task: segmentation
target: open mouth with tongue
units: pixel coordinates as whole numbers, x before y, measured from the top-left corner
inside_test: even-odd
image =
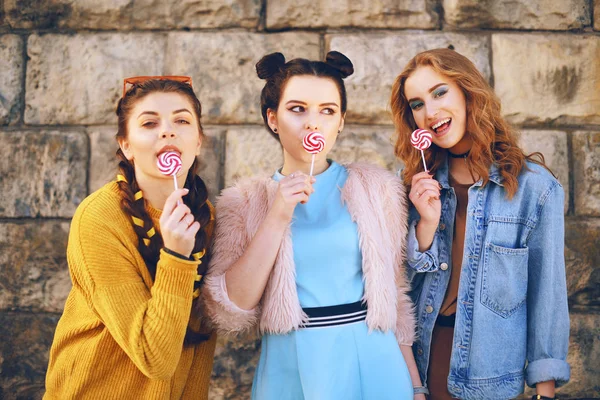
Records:
[[[452,118],[446,118],[438,121],[430,127],[433,132],[434,132],[436,136],[441,136],[445,134],[449,131],[452,122]]]

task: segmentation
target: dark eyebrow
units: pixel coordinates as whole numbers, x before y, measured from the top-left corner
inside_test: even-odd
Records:
[[[158,116],[158,113],[151,111],[144,111],[138,115],[138,119],[139,118],[143,115],[147,114],[149,115]]]
[[[142,116],[147,114],[148,115],[156,116],[160,115],[156,112],[152,111],[143,111],[143,112],[139,114],[138,118],[140,118]],[[177,114],[182,112],[186,112],[190,114],[192,114],[189,110],[184,108],[185,109],[179,109],[174,111],[173,114]]]
[[[186,112],[190,114],[192,114],[190,110],[189,112],[189,110],[184,108],[185,109],[180,109],[173,112],[173,114],[177,114],[182,112]]]
[[[286,103],[286,105],[292,103],[303,105],[306,105],[306,103],[302,101],[296,100],[291,100]],[[327,102],[329,103],[324,103],[320,104],[321,107],[326,106],[334,106],[339,107],[339,105],[337,103],[333,102]]]
[[[429,93],[433,92],[435,89],[443,85],[445,85],[447,84],[443,82],[431,87],[428,91]],[[408,104],[409,103],[413,101],[419,99],[417,98],[412,98],[408,100]]]

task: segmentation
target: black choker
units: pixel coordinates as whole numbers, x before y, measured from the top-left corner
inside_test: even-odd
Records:
[[[449,156],[452,158],[456,158],[460,159],[461,158],[465,158],[469,155],[470,151],[469,149],[467,152],[460,154],[453,154],[452,152],[448,151]]]

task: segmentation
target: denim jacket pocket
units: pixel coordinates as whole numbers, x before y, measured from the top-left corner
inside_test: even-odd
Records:
[[[488,243],[485,248],[484,263],[483,268],[481,292],[481,303],[489,309],[504,318],[508,318],[525,303],[527,293],[528,277],[528,248],[507,248]]]

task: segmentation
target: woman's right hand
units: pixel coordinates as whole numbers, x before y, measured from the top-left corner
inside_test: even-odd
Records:
[[[273,211],[277,213],[279,217],[287,221],[291,220],[295,208],[298,203],[304,204],[309,200],[309,196],[314,192],[313,183],[316,182],[316,178],[308,175],[300,171],[297,171],[285,177],[280,181],[276,196],[272,208]]]
[[[428,225],[437,227],[441,216],[441,211],[440,188],[439,182],[432,178],[434,177],[426,172],[421,172],[413,176],[411,184],[411,189],[409,194],[409,198],[418,212],[421,218],[421,222]]]
[[[200,223],[196,221],[188,206],[183,203],[182,197],[188,193],[188,189],[183,188],[173,191],[166,201],[159,221],[160,225],[160,230],[165,247],[184,256],[189,257],[194,247],[196,234],[200,228]]]

